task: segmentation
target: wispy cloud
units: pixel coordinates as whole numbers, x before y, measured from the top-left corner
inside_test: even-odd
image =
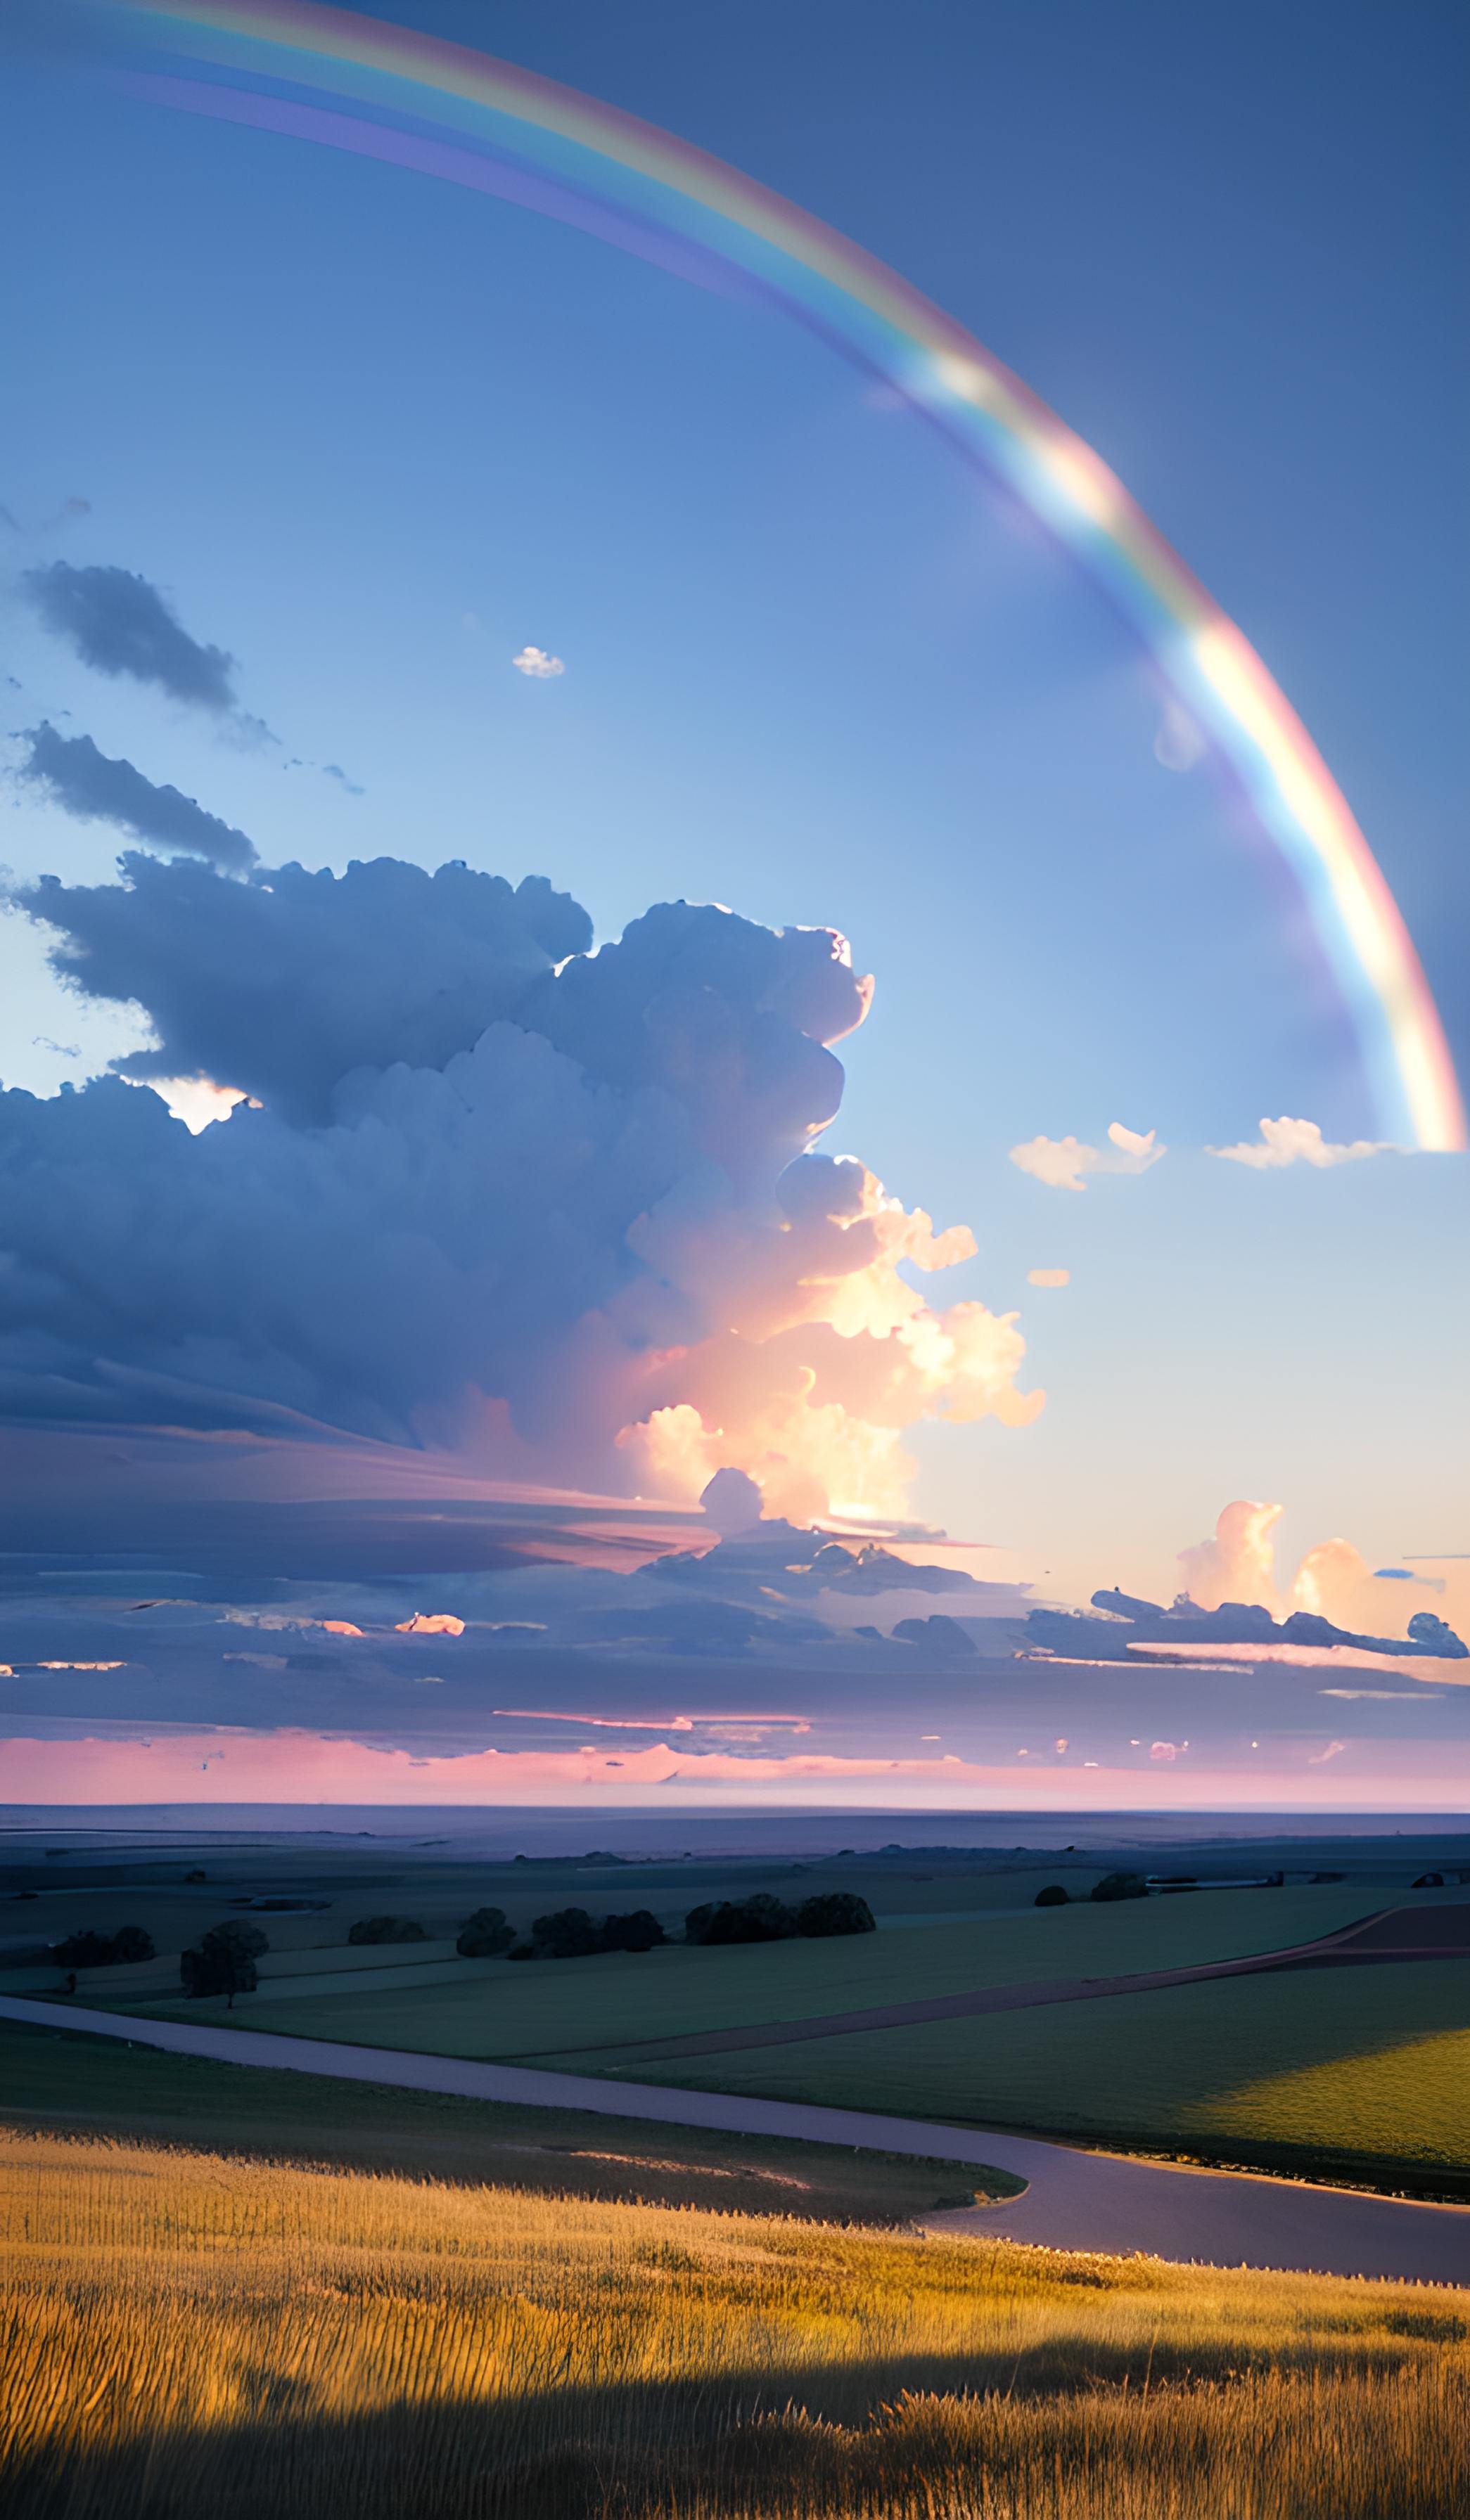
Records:
[[[19,775],[37,785],[70,817],[84,821],[102,820],[158,848],[206,859],[221,870],[238,874],[255,862],[257,852],[249,837],[168,785],[157,786],[126,759],[107,757],[86,735],[68,739],[45,721],[23,738],[29,748]]]
[[[26,572],[23,582],[29,601],[47,628],[67,642],[85,664],[110,676],[126,676],[159,689],[178,701],[222,714],[235,708],[234,659],[218,647],[199,642],[187,632],[158,588],[139,574],[112,565],[77,566],[60,560]]]
[[[1066,1269],[1053,1269],[1039,1268],[1028,1272],[1028,1284],[1041,1288],[1060,1288],[1070,1284],[1070,1272]]]
[[[516,670],[528,678],[545,679],[561,676],[566,670],[563,660],[534,646],[527,646],[513,657],[512,662]]]
[[[1389,1151],[1401,1151],[1390,1143],[1359,1141],[1344,1144],[1325,1142],[1318,1123],[1283,1116],[1276,1119],[1263,1118],[1260,1123],[1261,1140],[1206,1149],[1210,1154],[1257,1169],[1279,1169],[1301,1162],[1316,1168],[1327,1168]]]
[[[1163,1157],[1167,1149],[1156,1142],[1157,1132],[1137,1133],[1115,1120],[1107,1131],[1109,1145],[1101,1149],[1071,1136],[1056,1141],[1042,1135],[1009,1149],[1009,1160],[1019,1169],[1050,1187],[1078,1192],[1085,1188],[1085,1175],[1141,1174]]]

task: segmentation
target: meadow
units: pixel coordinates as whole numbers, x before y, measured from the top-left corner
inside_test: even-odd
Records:
[[[809,2043],[624,2064],[628,2078],[1031,2130],[1320,2176],[1335,2175],[1454,2197],[1470,2189],[1470,1963],[1451,1959],[1239,1977],[1012,2012],[845,2034]]]
[[[286,2073],[148,2049],[78,2032],[0,2022],[0,2125],[35,2132],[95,2133],[146,2141],[480,2185],[497,2183],[558,2194],[759,2212],[773,2208],[813,2221],[902,2223],[935,2209],[1016,2192],[1022,2182],[994,2170],[798,2140],[666,2126],[568,2109],[531,2107]]]
[[[297,2520],[344,2508],[366,2520],[429,2509],[443,2520],[1463,2520],[1470,2508],[1470,2295],[1440,2289],[1248,2274],[743,2216],[589,2202],[10,2134],[0,2140],[5,2386],[0,2481],[14,2520]]]
[[[381,1979],[333,1988],[321,1977],[262,1978],[259,1993],[237,2002],[236,2016],[257,2028],[489,2059],[576,2059],[575,2070],[597,2070],[589,2054],[680,2035],[807,2017],[984,1987],[1161,1969],[1275,1949],[1332,1931],[1387,1902],[1360,1887],[1347,1884],[1274,1891],[1209,1891],[1183,1898],[1075,1906],[814,1942],[803,1941],[711,1950],[675,1943],[650,1953],[534,1963],[464,1963],[446,1979],[435,1961],[427,1984],[397,1956]],[[180,1995],[146,1998],[147,2011],[201,2020],[223,2012],[223,1999],[187,2003]],[[311,1997],[309,2025],[300,2007],[303,1994]]]

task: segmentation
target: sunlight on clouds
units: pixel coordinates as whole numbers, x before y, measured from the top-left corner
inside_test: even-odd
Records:
[[[1009,1160],[1019,1169],[1050,1187],[1078,1192],[1085,1189],[1084,1175],[1117,1174],[1130,1175],[1144,1172],[1163,1157],[1168,1148],[1156,1144],[1156,1130],[1138,1134],[1116,1120],[1108,1128],[1109,1148],[1099,1149],[1071,1136],[1055,1141],[1042,1135],[1009,1149]]]
[[[1225,1601],[1263,1607],[1275,1615],[1279,1605],[1273,1576],[1273,1544],[1270,1535],[1283,1510],[1279,1504],[1239,1500],[1228,1505],[1218,1516],[1213,1540],[1178,1552],[1188,1594],[1199,1607],[1213,1611]]]
[[[1325,1143],[1318,1123],[1282,1116],[1274,1120],[1264,1117],[1260,1121],[1261,1140],[1222,1148],[1211,1147],[1205,1150],[1213,1155],[1258,1169],[1278,1169],[1301,1161],[1316,1168],[1327,1168],[1386,1151],[1401,1151],[1389,1142],[1357,1141],[1346,1144]]]
[[[1052,1269],[1038,1268],[1028,1272],[1028,1283],[1038,1288],[1061,1288],[1071,1283],[1070,1270],[1057,1268]]]
[[[527,646],[512,658],[513,667],[523,675],[534,679],[545,679],[561,676],[565,671],[563,660],[534,646]]]

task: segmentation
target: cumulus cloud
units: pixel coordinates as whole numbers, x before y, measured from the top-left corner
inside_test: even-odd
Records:
[[[1070,1284],[1070,1271],[1063,1269],[1033,1269],[1028,1274],[1028,1282],[1034,1286],[1043,1288],[1060,1288]]]
[[[555,678],[566,672],[563,660],[534,646],[527,646],[512,658],[513,667],[524,676],[535,679]]]
[[[46,722],[25,734],[26,752],[18,775],[42,788],[48,797],[74,820],[103,820],[160,849],[200,857],[226,871],[239,872],[254,863],[257,852],[249,837],[171,787],[153,784],[126,759],[107,757],[86,735],[68,739]]]
[[[1216,1610],[1225,1601],[1263,1607],[1274,1616],[1279,1606],[1274,1581],[1272,1531],[1284,1508],[1278,1504],[1238,1500],[1226,1506],[1217,1518],[1214,1539],[1179,1552],[1189,1598],[1202,1609]]]
[[[1058,1141],[1042,1136],[1009,1149],[1009,1160],[1021,1170],[1050,1187],[1080,1192],[1085,1188],[1085,1174],[1137,1174],[1147,1170],[1168,1151],[1156,1143],[1156,1130],[1140,1135],[1115,1120],[1108,1129],[1109,1147],[1100,1149],[1070,1136]]]
[[[1258,1169],[1279,1169],[1301,1162],[1315,1168],[1327,1168],[1397,1149],[1390,1143],[1357,1141],[1342,1145],[1324,1141],[1318,1123],[1282,1116],[1276,1119],[1263,1118],[1260,1123],[1261,1140],[1222,1148],[1207,1148],[1209,1154]]]
[[[911,1467],[901,1438],[922,1418],[1028,1423],[1043,1397],[1017,1389],[1026,1350],[1015,1320],[971,1301],[937,1307],[911,1282],[970,1256],[973,1238],[893,1199],[860,1162],[811,1151],[842,1099],[843,1071],[830,1047],[864,1018],[871,989],[830,930],[767,930],[714,908],[662,904],[593,956],[584,913],[548,885],[383,862],[336,878],[288,867],[231,884],[200,866],[130,858],[116,886],[36,886],[25,905],[58,931],[57,966],[82,992],[139,1004],[160,1046],[122,1063],[129,1078],[198,1074],[253,1098],[196,1139],[116,1078],[50,1102],[0,1096],[0,1403],[27,1417],[198,1426],[321,1423],[382,1440],[453,1445],[482,1472],[688,1501],[726,1468],[758,1483],[769,1514],[902,1513]]]
[[[198,642],[184,628],[159,589],[141,575],[112,564],[79,566],[59,560],[25,572],[23,582],[28,600],[47,628],[68,644],[86,665],[112,677],[126,676],[159,689],[176,700],[222,715],[235,707],[234,659],[219,648]]]
[[[353,864],[341,878],[289,865],[249,885],[228,881],[201,867],[130,855],[123,860],[125,883],[69,887],[48,878],[23,896],[23,905],[60,936],[50,959],[59,975],[89,996],[147,1009],[159,1046],[116,1062],[133,1082],[197,1077],[258,1098],[291,1122],[330,1120],[335,1088],[351,1070],[393,1064],[439,1069],[456,1052],[471,1049],[489,1023],[515,1012],[528,989],[565,956],[584,951],[592,935],[585,912],[539,878],[516,886],[454,863],[435,873],[391,859]]]

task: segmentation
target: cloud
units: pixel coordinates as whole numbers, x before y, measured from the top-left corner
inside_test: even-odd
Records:
[[[1168,1151],[1156,1143],[1156,1131],[1137,1134],[1115,1120],[1108,1129],[1109,1148],[1099,1149],[1071,1136],[1058,1141],[1042,1136],[1009,1149],[1009,1160],[1019,1169],[1050,1187],[1079,1192],[1085,1188],[1084,1174],[1137,1174],[1147,1170]]]
[[[514,1013],[531,986],[591,942],[586,913],[539,878],[516,887],[454,863],[435,873],[391,859],[352,864],[341,878],[289,866],[245,886],[197,866],[128,856],[123,884],[67,887],[50,878],[22,896],[23,905],[59,934],[52,968],[89,996],[147,1009],[159,1047],[118,1061],[119,1071],[135,1082],[198,1076],[257,1098],[292,1123],[331,1120],[335,1088],[353,1070],[395,1064],[440,1069],[457,1052],[470,1050],[490,1023]]]
[[[103,820],[159,848],[206,859],[221,870],[239,873],[255,862],[257,852],[249,837],[171,787],[155,785],[125,759],[105,756],[88,736],[67,738],[45,722],[24,736],[29,748],[18,775],[43,788],[53,802],[75,820]]]
[[[1038,1288],[1061,1288],[1070,1284],[1070,1271],[1063,1269],[1034,1269],[1028,1273],[1028,1283]]]
[[[1344,1144],[1325,1143],[1318,1123],[1283,1116],[1276,1119],[1263,1118],[1260,1123],[1261,1140],[1222,1148],[1208,1147],[1207,1153],[1257,1169],[1280,1169],[1302,1161],[1315,1168],[1327,1168],[1389,1151],[1401,1151],[1389,1143],[1360,1141]]]
[[[544,679],[559,677],[566,671],[563,660],[534,646],[527,646],[513,657],[512,662],[516,670],[528,678]]]
[[[1284,1508],[1276,1504],[1237,1500],[1226,1507],[1218,1516],[1214,1539],[1178,1553],[1189,1596],[1202,1609],[1217,1610],[1223,1601],[1259,1605],[1275,1614],[1279,1602],[1273,1579],[1273,1547],[1270,1535]]]
[[[25,572],[23,583],[30,603],[48,629],[67,642],[85,664],[110,676],[126,676],[157,688],[178,701],[223,715],[235,707],[234,659],[218,647],[199,643],[186,631],[160,591],[141,575],[111,565],[76,566],[60,560]]]
[[[323,775],[339,783],[347,794],[360,798],[365,792],[364,788],[350,780],[339,764],[329,763],[323,766]]]
[[[1347,1744],[1339,1739],[1332,1739],[1318,1752],[1309,1755],[1308,1764],[1314,1765],[1325,1764],[1345,1751]]]
[[[772,1515],[902,1514],[913,1470],[903,1433],[924,1418],[1028,1424],[1043,1398],[1018,1389],[1026,1349],[1014,1315],[928,1302],[908,1272],[934,1277],[972,1253],[972,1236],[903,1207],[860,1162],[811,1150],[840,1105],[844,1073],[830,1047],[864,1018],[871,991],[831,930],[769,930],[714,908],[664,903],[592,955],[585,913],[547,884],[380,861],[338,878],[288,866],[235,884],[197,865],[128,857],[122,883],[86,888],[45,881],[22,898],[59,935],[54,964],[82,993],[139,1005],[160,1046],[120,1063],[129,1080],[199,1075],[253,1098],[196,1138],[115,1077],[46,1102],[18,1092],[0,1097],[7,1260],[0,1282],[0,1407],[32,1419],[206,1428],[240,1426],[319,1443],[327,1427],[396,1445],[454,1449],[478,1474],[693,1503],[725,1467],[757,1481]]]
[[[465,1632],[466,1621],[450,1613],[427,1613],[416,1612],[406,1621],[395,1623],[395,1633],[411,1636],[441,1636],[462,1637]]]

